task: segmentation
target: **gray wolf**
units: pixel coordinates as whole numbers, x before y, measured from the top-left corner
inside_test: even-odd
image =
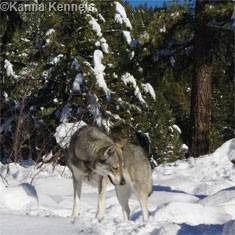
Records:
[[[107,184],[111,182],[115,187],[118,200],[123,210],[124,220],[130,220],[130,210],[128,204],[132,189],[137,194],[142,210],[143,220],[148,221],[148,208],[147,204],[148,198],[152,191],[152,181],[150,165],[144,151],[141,147],[128,143],[124,140],[117,142],[115,142],[109,137],[97,128],[89,126],[85,126],[75,132],[71,139],[69,147],[67,151],[67,164],[72,173],[74,193],[73,209],[72,216],[75,218],[79,216],[79,207],[82,183],[85,182],[98,187],[98,205],[96,217],[99,221],[104,217],[105,209],[105,197]]]

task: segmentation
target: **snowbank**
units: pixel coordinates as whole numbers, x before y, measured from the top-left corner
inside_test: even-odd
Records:
[[[5,188],[3,184],[0,184],[0,196],[1,194],[0,201],[0,207],[6,208],[12,210],[28,210],[37,209],[38,207],[38,198],[37,193],[35,189],[32,185],[26,183],[22,183],[22,184],[12,187],[6,187]]]
[[[73,196],[71,174],[68,168],[63,166],[53,166],[49,164],[45,164],[42,169],[37,169],[34,164],[21,165],[15,164],[9,164],[9,173],[6,165],[0,164],[0,173],[7,181],[9,185],[7,189],[1,179],[0,182],[0,235],[13,235],[48,234],[52,235],[63,234],[78,235],[117,234],[144,235],[148,234],[165,235],[206,235],[210,234],[217,235],[235,235],[235,168],[230,159],[235,149],[235,138],[224,144],[212,154],[195,159],[191,158],[177,162],[159,165],[153,172],[153,193],[149,199],[150,218],[148,223],[142,223],[140,204],[134,195],[130,198],[131,221],[123,222],[121,208],[117,201],[114,187],[110,186],[107,191],[106,202],[106,213],[103,221],[98,222],[95,218],[97,203],[97,189],[85,184],[83,185],[81,201],[81,217],[76,221],[68,217],[71,213]],[[68,130],[72,131],[70,124],[61,124],[57,131],[57,137],[67,136]],[[33,186],[28,184],[33,179]]]

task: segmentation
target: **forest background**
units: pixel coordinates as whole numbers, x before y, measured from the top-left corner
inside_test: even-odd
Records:
[[[130,141],[135,143],[139,140],[146,149],[159,163],[173,161],[190,156],[190,146],[192,141],[193,77],[195,73],[195,32],[198,26],[196,23],[195,2],[169,2],[161,7],[149,7],[145,5],[134,7],[129,2],[117,1],[86,1],[87,4],[92,4],[92,10],[87,9],[83,12],[71,11],[49,11],[47,7],[42,11],[21,11],[17,8],[1,12],[0,19],[1,59],[0,64],[1,68],[0,75],[1,79],[0,134],[1,158],[2,163],[19,161],[23,159],[32,159],[40,162],[45,156],[52,155],[51,161],[63,162],[63,150],[56,141],[55,136],[56,128],[63,123],[76,123],[81,121],[98,126],[115,138],[128,137]],[[235,127],[234,28],[234,1],[204,1],[202,15],[206,22],[205,26],[210,36],[207,42],[211,69],[209,107],[207,111],[209,119],[209,153],[226,141],[235,137]],[[78,4],[79,1],[58,0],[55,4]],[[35,1],[20,1],[17,6],[24,4],[35,4]],[[45,5],[49,2],[36,1]],[[0,0],[0,4],[7,1]]]

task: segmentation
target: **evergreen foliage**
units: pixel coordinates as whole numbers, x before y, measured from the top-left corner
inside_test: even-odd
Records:
[[[188,144],[189,136],[189,121],[191,86],[191,82],[193,63],[193,42],[194,10],[187,4],[181,5],[174,3],[161,9],[157,8],[149,8],[145,5],[133,8],[127,3],[120,1],[111,2],[95,1],[95,11],[86,11],[80,14],[76,11],[8,12],[1,16],[1,117],[0,138],[2,162],[17,161],[30,158],[40,161],[52,151],[57,161],[62,152],[54,138],[55,129],[60,123],[73,122],[82,120],[90,124],[99,126],[116,138],[127,137],[133,142],[138,142],[135,132],[147,133],[151,141],[149,150],[158,162],[172,161],[184,158],[187,151],[183,143]],[[212,150],[222,142],[233,137],[235,133],[233,103],[234,92],[233,81],[233,67],[232,42],[233,38],[229,23],[225,28],[217,32],[215,42],[219,47],[213,58],[214,71],[213,76],[212,116],[211,129]],[[227,22],[231,12],[230,7],[221,5],[219,19]],[[64,0],[58,0],[57,4],[64,4],[69,2]],[[208,13],[212,18],[217,13],[212,10]],[[92,0],[86,3],[91,4]]]

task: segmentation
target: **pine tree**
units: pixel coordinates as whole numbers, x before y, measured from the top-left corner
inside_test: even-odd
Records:
[[[1,158],[17,161],[23,158],[32,158],[36,160],[40,160],[51,151],[60,154],[61,150],[55,142],[54,134],[57,126],[68,122],[75,123],[81,119],[89,124],[96,125],[103,129],[116,139],[122,137],[129,137],[130,141],[137,142],[136,132],[149,138],[150,147],[146,140],[143,146],[146,150],[153,154],[159,162],[172,161],[184,157],[186,150],[181,139],[188,144],[189,136],[189,113],[191,89],[190,80],[193,69],[193,37],[194,15],[192,9],[186,5],[173,4],[161,9],[149,9],[146,5],[134,9],[128,4],[121,1],[110,2],[96,1],[94,7],[95,11],[86,11],[81,14],[74,12],[59,11],[31,12],[17,12],[17,16],[23,24],[14,24],[5,43],[0,45],[5,48],[1,55],[3,80],[1,90]],[[216,68],[216,72],[212,74],[213,86],[212,123],[210,127],[211,135],[221,134],[221,138],[213,138],[213,147],[235,133],[231,115],[221,117],[217,115],[222,109],[226,113],[231,113],[233,91],[231,87],[232,81],[232,66],[231,43],[232,37],[225,32],[222,38],[220,33],[216,33],[216,38],[211,42],[221,46],[220,57],[213,53],[212,66]],[[225,4],[217,9],[206,6],[207,13],[213,16],[220,12],[220,21],[227,20],[230,10],[229,6],[224,14]],[[1,16],[4,21],[1,25],[2,35],[10,25],[9,17]],[[64,0],[60,0],[56,3],[69,3]],[[231,27],[226,24],[222,29]],[[220,27],[216,24],[213,29]],[[224,125],[228,127],[225,131]],[[219,79],[224,76],[224,80]],[[225,99],[221,99],[222,94]]]
[[[14,152],[7,153],[11,160],[15,161],[33,154],[33,159],[40,158],[50,150],[53,144],[53,135],[57,126],[62,122],[75,122],[82,119],[89,124],[95,124],[109,131],[112,127],[113,131],[121,128],[135,126],[137,121],[133,117],[136,113],[140,114],[142,109],[146,106],[145,102],[140,93],[147,89],[138,82],[133,86],[124,82],[123,78],[127,73],[128,64],[130,60],[130,43],[128,35],[132,27],[123,7],[120,3],[106,4],[102,2],[96,2],[96,12],[86,12],[82,15],[75,12],[50,12],[46,11],[38,15],[21,13],[25,21],[31,22],[24,25],[24,30],[14,37],[14,43],[8,51],[9,64],[5,65],[12,69],[11,61],[14,57],[15,63],[22,62],[15,69],[14,74],[8,74],[7,78],[12,79],[13,90],[5,86],[5,101],[11,100],[19,105],[13,120],[7,113],[3,120],[4,129],[2,133],[5,140],[10,133],[10,145],[13,145]],[[25,129],[27,138],[23,138],[23,126],[26,127],[26,122],[30,125]],[[27,146],[28,150],[24,152],[20,146]],[[17,79],[18,86],[14,86],[14,79]],[[128,134],[128,129],[123,133]],[[66,3],[62,0],[58,3]],[[17,135],[18,141],[14,141]],[[16,53],[12,53],[15,49]]]
[[[206,16],[202,16],[205,10],[205,6],[209,2],[197,0],[196,3],[196,7],[195,40],[194,46],[195,54],[195,69],[193,77],[192,86],[191,118],[192,122],[192,141],[190,147],[190,154],[195,157],[208,153],[209,149],[209,129],[211,113],[210,112],[211,86],[211,74],[212,70],[211,65],[210,44],[209,42],[210,36],[207,26],[208,20]]]
[[[210,1],[205,1],[198,0],[196,3],[196,8],[195,17],[196,15],[195,30],[194,48],[195,54],[195,68],[192,84],[192,92],[191,115],[192,127],[190,149],[190,154],[195,157],[209,153],[209,146],[211,110],[211,87],[212,65],[212,39],[212,33],[210,29],[207,25],[212,21],[216,19],[217,17],[209,10],[214,8],[213,3],[211,5]],[[227,6],[222,3],[221,6],[219,3],[218,11],[215,12],[222,14],[219,18],[221,17],[225,19],[230,15],[231,18],[231,9],[230,11],[231,3],[228,4],[228,12],[224,11]],[[220,12],[220,7],[224,10]]]

